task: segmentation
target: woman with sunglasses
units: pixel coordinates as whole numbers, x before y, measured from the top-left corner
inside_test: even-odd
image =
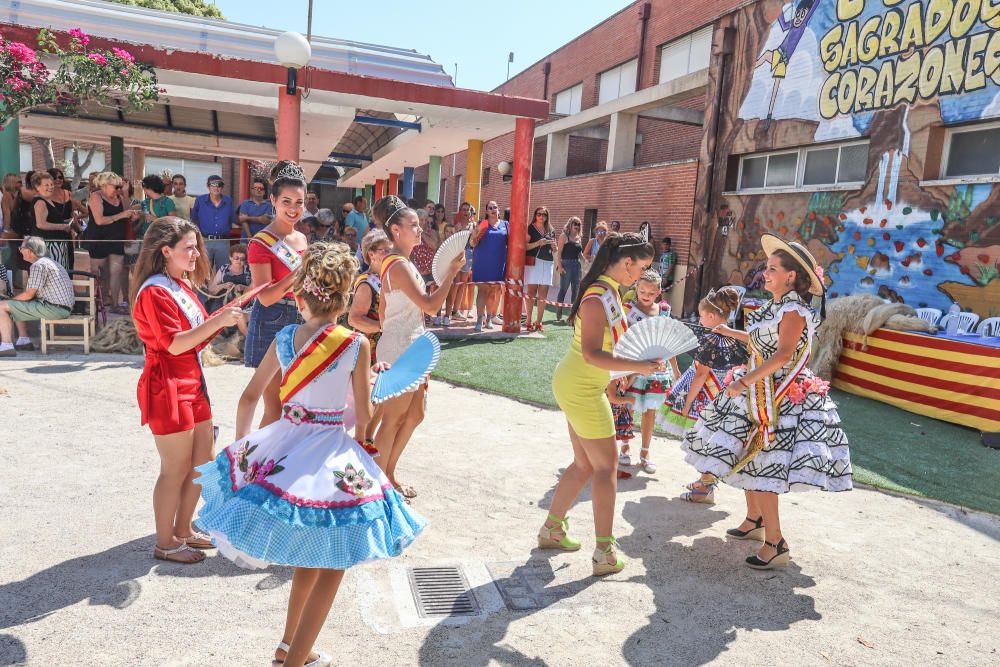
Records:
[[[593,262],[597,255],[601,246],[606,240],[609,229],[608,224],[604,221],[599,221],[595,226],[593,233],[593,237],[588,241],[583,254],[588,264]]]
[[[470,238],[470,243],[474,249],[473,258],[472,283],[496,283],[504,280],[509,230],[507,220],[500,220],[498,204],[494,201],[489,201],[486,208],[486,219],[480,223]],[[483,328],[492,329],[495,322],[491,319],[490,304],[493,308],[492,316],[498,311],[500,285],[480,285],[477,290],[476,300],[477,320],[475,331],[479,332]]]
[[[560,285],[557,299],[559,303],[572,303],[576,301],[581,279],[581,256],[583,252],[582,235],[582,223],[579,217],[573,216],[567,221],[557,243],[557,250],[555,256],[555,268],[560,276]],[[557,321],[562,321],[562,307],[557,307]],[[570,294],[570,302],[564,301],[568,290]]]
[[[46,170],[52,176],[54,183],[54,188],[51,201],[63,207],[64,220],[68,222],[72,221],[78,222],[77,218],[78,216],[76,206],[77,202],[73,200],[71,191],[67,187],[66,180],[63,172],[55,168]]]
[[[543,206],[535,209],[531,222],[528,226],[528,242],[526,246],[526,256],[524,278],[527,297],[527,331],[543,331],[542,319],[546,305],[546,299],[553,276],[553,249],[554,233],[549,221],[549,213],[547,208]],[[533,304],[537,311],[536,320],[532,324],[532,314]]]
[[[66,218],[67,207],[55,200],[56,185],[52,175],[46,171],[37,171],[32,176],[32,186],[36,192],[36,196],[32,202],[35,229],[38,235],[47,241],[47,254],[52,260],[61,265],[68,271],[73,271],[73,251],[71,242],[77,230],[76,221]]]
[[[89,200],[89,220],[85,236],[88,242],[87,247],[91,257],[91,266],[95,273],[101,272],[103,296],[112,312],[126,312],[119,307],[126,295],[122,287],[124,260],[124,242],[126,235],[126,225],[138,217],[138,213],[129,208],[130,202],[122,189],[123,179],[114,172],[106,171],[98,174],[95,178],[96,191],[91,194]]]

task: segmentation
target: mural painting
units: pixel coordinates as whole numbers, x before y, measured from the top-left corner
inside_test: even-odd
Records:
[[[749,284],[763,259],[759,249],[759,234],[769,232],[807,244],[825,267],[831,297],[867,293],[918,307],[929,306],[945,310],[955,301],[984,318],[1000,313],[1000,176],[941,180],[945,127],[1000,118],[1000,0],[798,0],[792,3],[757,2],[733,16],[736,33],[729,98],[721,110],[718,153],[731,156],[815,146],[824,142],[860,142],[839,152],[839,174],[854,173],[849,186],[752,190],[741,190],[735,173],[740,161],[730,158],[725,187],[715,186],[718,216],[735,220],[736,229],[714,247],[718,282],[740,277]]]

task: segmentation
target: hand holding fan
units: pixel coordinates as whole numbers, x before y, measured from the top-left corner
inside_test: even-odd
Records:
[[[439,246],[434,256],[432,263],[432,275],[436,284],[442,285],[448,273],[449,266],[454,259],[460,255],[464,255],[465,249],[472,231],[466,230],[454,233]]]
[[[425,381],[433,370],[440,356],[440,343],[433,333],[426,331],[415,339],[389,369],[378,374],[373,387],[371,401],[376,404],[414,390]]]
[[[624,359],[649,361],[659,359],[666,360],[696,348],[699,340],[690,329],[678,320],[666,317],[651,317],[630,326],[615,346],[613,355]],[[629,371],[612,371],[611,378],[629,375]]]

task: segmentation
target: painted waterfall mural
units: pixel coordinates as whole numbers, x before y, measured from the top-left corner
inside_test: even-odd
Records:
[[[733,89],[721,118],[720,144],[732,156],[825,142],[868,138],[868,159],[863,186],[829,191],[722,195],[719,212],[737,225],[721,249],[722,280],[750,279],[763,259],[759,250],[759,234],[769,232],[806,243],[827,269],[831,296],[870,293],[912,305],[947,309],[953,301],[983,317],[1000,314],[1000,184],[981,178],[942,182],[940,165],[946,126],[1000,117],[1000,0],[797,0],[791,3],[762,1],[743,9],[738,17]],[[731,174],[726,190],[737,188]]]

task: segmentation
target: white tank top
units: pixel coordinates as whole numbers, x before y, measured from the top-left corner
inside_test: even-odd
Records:
[[[403,293],[402,289],[393,289],[387,273],[382,288],[382,297],[385,301],[385,313],[382,325],[382,334],[378,344],[378,361],[395,362],[403,352],[424,330],[424,315],[421,309]],[[409,260],[404,265],[413,276],[419,285],[423,286],[423,280],[416,268]]]

